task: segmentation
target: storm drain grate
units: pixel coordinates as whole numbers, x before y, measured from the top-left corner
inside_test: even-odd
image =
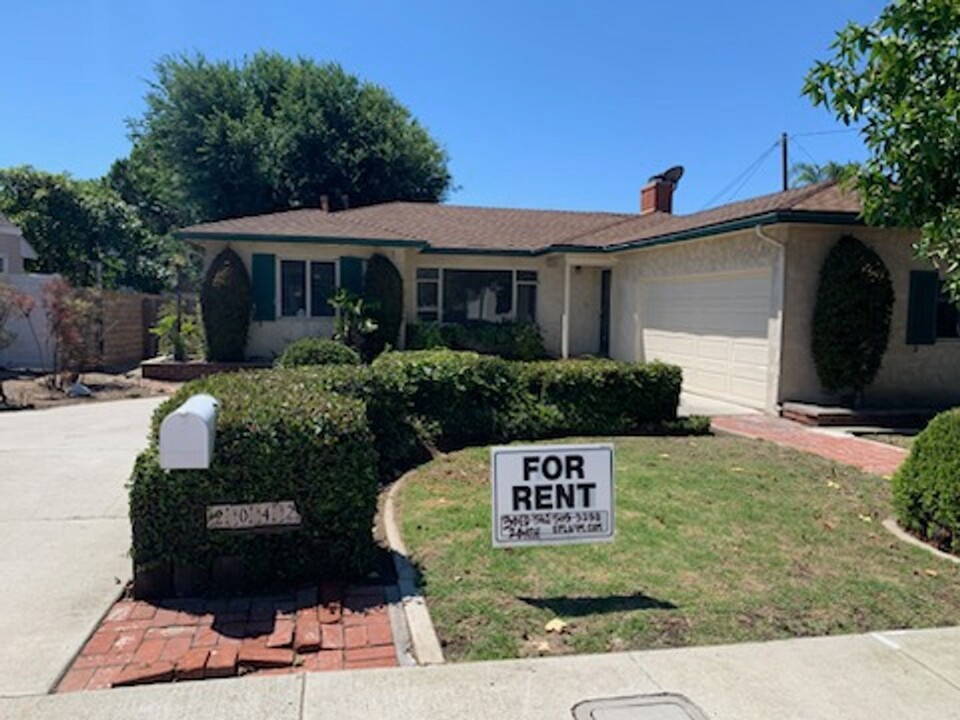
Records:
[[[684,696],[671,693],[656,694],[591,700],[580,702],[572,708],[574,720],[708,720],[707,716]]]

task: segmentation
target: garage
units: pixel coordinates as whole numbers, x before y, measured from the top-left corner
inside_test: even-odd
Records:
[[[647,360],[659,360],[679,365],[683,370],[685,390],[761,409],[766,408],[769,364],[769,322],[772,309],[771,297],[772,291],[771,270],[753,272],[659,278],[646,281],[641,289],[643,357]]]

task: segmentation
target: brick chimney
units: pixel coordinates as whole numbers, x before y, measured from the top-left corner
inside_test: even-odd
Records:
[[[674,191],[683,173],[683,168],[678,165],[662,173],[651,177],[646,185],[641,189],[640,200],[640,214],[644,215],[654,212],[672,213],[672,200]]]

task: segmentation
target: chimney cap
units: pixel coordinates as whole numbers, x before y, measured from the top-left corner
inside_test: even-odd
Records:
[[[661,173],[653,176],[649,178],[648,183],[668,183],[675,188],[684,173],[684,168],[680,165],[676,165]]]

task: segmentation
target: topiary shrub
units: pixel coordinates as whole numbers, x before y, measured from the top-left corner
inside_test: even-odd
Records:
[[[683,372],[678,367],[657,362],[645,364],[599,359],[534,362],[519,365],[520,378],[540,408],[541,432],[546,435],[561,435],[570,434],[599,435],[633,433],[676,420]]]
[[[201,291],[202,316],[206,343],[206,356],[208,360],[221,362],[242,361],[244,356],[250,322],[252,305],[250,278],[240,257],[228,246],[212,262],[205,276]]]
[[[534,323],[519,321],[490,322],[484,321],[472,321],[465,324],[414,323],[407,326],[407,347],[412,350],[421,349],[446,348],[471,351],[498,356],[510,360],[532,361],[546,358],[547,354],[539,326]]]
[[[368,261],[365,278],[363,295],[368,311],[369,316],[376,324],[377,328],[363,339],[364,354],[369,360],[382,353],[387,346],[396,346],[403,317],[403,284],[401,275],[392,262],[383,255],[375,254]]]
[[[329,339],[309,337],[295,341],[288,345],[277,359],[275,365],[288,368],[303,366],[324,365],[356,365],[361,364],[362,360],[358,352],[342,343]]]
[[[839,240],[830,251],[821,269],[814,313],[812,333],[812,351],[819,379],[825,390],[847,394],[855,403],[859,402],[863,390],[873,382],[879,370],[888,342],[894,294],[888,270],[878,255],[857,239],[847,236]]]
[[[893,477],[894,508],[899,522],[906,529],[946,551],[960,555],[960,407],[938,415],[916,439],[906,460]]]
[[[376,445],[367,421],[364,402],[332,392],[309,371],[269,370],[214,376],[187,384],[156,411],[152,444],[136,461],[129,489],[135,575],[141,578],[164,567],[188,568],[206,578],[216,578],[216,562],[227,557],[243,568],[234,590],[261,588],[275,583],[314,582],[321,576],[354,577],[368,573],[375,552],[371,533],[376,507],[378,486]],[[215,455],[209,470],[160,470],[155,432],[164,416],[197,391],[210,393],[220,401]],[[205,509],[210,504],[267,502],[294,501],[303,523],[296,530],[273,533],[235,533],[206,529]]]

